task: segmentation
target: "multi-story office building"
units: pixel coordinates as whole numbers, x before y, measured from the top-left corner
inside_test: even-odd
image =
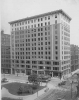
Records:
[[[1,31],[1,73],[6,73],[10,74],[11,72],[11,66],[10,53],[10,35],[6,34],[4,34],[4,31]]]
[[[11,62],[12,69],[12,73],[23,73],[28,74],[26,75],[33,73],[31,72],[38,74],[49,74],[52,76],[57,76],[61,74],[62,72],[62,75],[67,75],[70,71],[70,22],[71,18],[62,10],[58,10],[56,11],[50,12],[34,16],[25,18],[23,19],[17,20],[10,22],[9,21],[11,28],[11,56],[12,64]]]
[[[75,70],[79,69],[79,47],[76,45],[71,45],[71,71],[75,71]]]

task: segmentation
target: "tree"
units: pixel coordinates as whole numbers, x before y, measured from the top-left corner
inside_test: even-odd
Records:
[[[37,74],[33,74],[28,77],[28,81],[34,84],[39,82],[39,79]]]

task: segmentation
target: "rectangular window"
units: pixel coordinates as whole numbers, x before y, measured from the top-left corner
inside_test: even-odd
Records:
[[[47,37],[45,37],[45,40],[47,40]]]
[[[40,31],[40,28],[38,28],[38,31]]]
[[[48,22],[48,25],[50,25],[50,22]]]
[[[50,20],[50,16],[48,16],[48,20]]]
[[[59,37],[55,36],[55,40],[56,39]]]
[[[28,25],[30,22],[31,21],[28,21]]]
[[[45,31],[47,31],[47,27],[45,27]]]
[[[38,33],[38,36],[40,36],[40,33]]]
[[[57,29],[57,25],[55,25],[55,29]]]
[[[57,45],[56,47],[55,45],[55,49],[58,49]]]
[[[47,35],[47,32],[45,32],[45,35]]]
[[[43,26],[43,23],[41,23],[41,26]]]
[[[41,18],[41,21],[43,21],[43,18]]]
[[[47,20],[47,17],[45,17],[45,20]]]
[[[38,23],[40,20],[41,19],[38,19]]]
[[[43,33],[41,33],[41,36],[43,36]]]
[[[36,27],[36,24],[34,24],[34,27]]]
[[[47,22],[45,22],[45,27],[47,24]]]
[[[57,14],[56,13],[55,18],[57,18]]]
[[[59,42],[55,41],[55,45],[56,44]]]
[[[57,34],[57,31],[55,31],[55,34]]]
[[[57,20],[55,20],[55,24],[57,24]]]
[[[40,24],[38,24],[38,27],[40,27]]]
[[[43,28],[41,28],[41,31],[43,31]]]

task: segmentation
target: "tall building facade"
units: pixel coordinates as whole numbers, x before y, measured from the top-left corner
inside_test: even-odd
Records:
[[[62,10],[56,10],[58,11],[49,12],[47,13],[34,16],[10,22],[9,21],[11,28],[11,59],[12,73],[23,73],[28,75],[32,73],[41,74],[48,74],[52,76],[68,75],[66,74],[70,73],[70,24],[71,18]]]
[[[76,45],[71,45],[71,71],[75,71],[75,70],[79,69],[79,47]]]
[[[5,73],[10,74],[11,72],[11,60],[10,57],[11,59],[10,50],[10,35],[6,34],[4,34],[4,31],[1,31],[1,73]]]

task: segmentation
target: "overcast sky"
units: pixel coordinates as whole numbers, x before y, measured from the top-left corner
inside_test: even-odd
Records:
[[[60,9],[64,10],[72,19],[71,22],[70,26],[71,24],[70,35],[71,33],[70,37],[71,35],[70,40],[71,44],[74,44],[79,46],[79,0],[1,0],[1,30],[2,28],[5,32],[5,34],[10,34],[10,26],[8,22],[19,19],[32,16],[39,14],[48,12]]]

